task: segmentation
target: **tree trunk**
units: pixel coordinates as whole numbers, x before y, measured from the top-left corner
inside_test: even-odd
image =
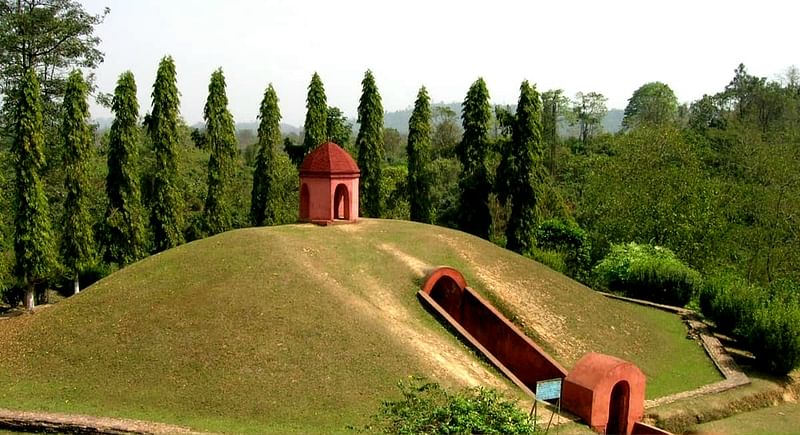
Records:
[[[25,308],[30,311],[33,311],[35,304],[35,298],[34,300],[35,292],[33,283],[28,282],[26,287],[24,301]]]
[[[74,293],[72,294],[78,294],[80,291],[79,274],[76,272],[73,283]]]

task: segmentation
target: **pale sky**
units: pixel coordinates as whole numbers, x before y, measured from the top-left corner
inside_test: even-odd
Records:
[[[800,65],[800,48],[796,22],[800,3],[788,0],[732,1],[677,0],[665,1],[570,0],[526,1],[495,0],[481,1],[398,0],[390,2],[374,0],[82,0],[89,13],[99,13],[107,5],[112,11],[97,31],[106,60],[96,71],[98,90],[112,93],[119,74],[130,69],[136,78],[142,115],[150,110],[152,87],[159,60],[168,53],[175,58],[181,99],[181,114],[190,125],[201,121],[210,75],[221,66],[226,76],[231,111],[237,122],[255,121],[264,90],[271,81],[278,94],[284,122],[302,127],[307,87],[314,70],[323,80],[329,105],[341,108],[346,115],[355,117],[364,70],[372,69],[387,112],[412,107],[419,87],[425,84],[434,102],[462,101],[471,83],[480,75],[486,80],[493,104],[515,104],[522,79],[536,83],[539,90],[563,88],[570,97],[579,91],[597,91],[609,98],[609,108],[624,108],[633,91],[646,82],[667,82],[682,103],[722,90],[741,61],[753,75],[775,78],[791,65]],[[93,104],[93,117],[109,117],[110,111]]]

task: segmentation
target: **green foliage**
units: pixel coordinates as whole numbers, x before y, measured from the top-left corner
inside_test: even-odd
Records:
[[[593,269],[599,284],[615,292],[620,292],[627,296],[675,306],[685,306],[701,288],[702,280],[700,274],[683,263],[669,249],[656,246],[631,243],[624,245],[612,245],[609,254]]]
[[[566,109],[569,103],[569,99],[563,95],[563,89],[547,90],[541,94],[542,106],[542,140],[547,150],[545,161],[551,176],[556,174],[557,159],[556,152],[559,142],[559,130],[558,132],[559,121],[566,117]]]
[[[458,120],[458,115],[454,110],[447,106],[437,106],[432,107],[433,132],[432,139],[432,158],[451,158],[455,157],[455,151],[462,137],[463,132]]]
[[[544,181],[543,153],[540,97],[534,86],[525,81],[520,86],[520,96],[514,121],[510,146],[504,148],[498,173],[506,180],[507,191],[506,195],[511,205],[511,211],[506,229],[507,248],[518,253],[528,253],[534,246],[539,217],[538,203],[541,199]]]
[[[277,95],[271,83],[266,90],[260,106],[258,136],[258,152],[255,166],[251,199],[251,210],[250,214],[252,226],[261,226],[275,223],[275,211],[274,204],[268,203],[274,189],[275,177],[275,155],[281,143],[280,121],[281,117]]]
[[[110,128],[107,159],[108,171],[106,179],[105,188],[108,199],[108,204],[105,214],[101,240],[103,246],[105,261],[124,265],[129,264],[141,258],[144,251],[144,229],[137,166],[139,141],[140,137],[138,128],[139,108],[136,94],[137,90],[133,74],[129,71],[121,74],[117,83],[112,104],[112,110],[115,117]]]
[[[800,303],[796,299],[784,299],[780,297],[773,297],[769,304],[758,308],[748,318],[749,322],[743,326],[749,348],[756,358],[757,365],[770,373],[778,375],[785,375],[800,366]]]
[[[563,268],[558,270],[582,282],[586,282],[589,276],[591,244],[585,231],[573,222],[567,222],[557,219],[548,219],[540,224],[537,230],[536,244],[539,249],[557,252],[562,255]],[[548,265],[555,269],[552,265]]]
[[[410,210],[408,187],[408,171],[405,165],[385,166],[382,171],[381,188],[382,202],[384,206],[381,218],[409,220]]]
[[[358,151],[357,162],[361,173],[360,184],[360,206],[362,213],[365,217],[378,217],[382,216],[381,175],[384,151],[383,132],[383,109],[380,96],[372,72],[367,70],[362,81],[362,92],[358,108],[358,122],[360,126],[356,141],[356,146]]]
[[[556,271],[566,275],[568,274],[567,265],[564,253],[556,250],[539,248],[540,247],[535,247],[526,255],[534,260],[547,266]]]
[[[75,68],[94,69],[103,61],[103,53],[97,49],[101,39],[94,35],[95,26],[102,23],[109,11],[107,7],[102,14],[94,15],[87,12],[81,2],[73,0],[43,0],[31,1],[1,0],[0,5],[0,87],[4,103],[15,101],[14,94],[25,77],[28,69],[32,69],[41,79],[41,91],[45,115],[45,125],[55,124],[56,104],[64,94],[68,73]],[[7,104],[5,108],[9,113],[12,106]]]
[[[449,392],[438,384],[419,377],[412,377],[397,384],[403,398],[395,401],[388,400],[383,402],[381,412],[374,417],[375,424],[368,429],[389,434],[533,434],[537,432],[534,422],[512,401],[507,400],[494,390],[481,387],[467,389],[454,393]]]
[[[459,184],[460,180],[461,166],[458,160],[454,158],[436,158],[430,162],[429,166],[431,177],[431,201],[433,209],[434,223],[452,228],[457,228],[459,224],[459,203],[460,193]]]
[[[489,94],[484,80],[480,78],[471,85],[463,104],[462,121],[464,132],[461,141],[456,148],[456,153],[462,167],[461,178],[459,182],[460,195],[459,200],[459,227],[465,231],[488,240],[491,224],[491,216],[489,208],[489,195],[492,189],[489,169],[487,165],[487,158],[490,146],[489,141],[489,129],[491,118],[491,107],[489,103]]]
[[[234,160],[238,156],[235,129],[233,118],[228,109],[228,99],[226,93],[226,84],[222,70],[218,69],[212,75],[209,87],[209,93],[204,110],[204,118],[206,122],[206,136],[210,152],[208,167],[208,191],[205,202],[203,219],[205,232],[209,235],[213,235],[229,230],[232,226],[231,207],[229,203],[230,185]]]
[[[40,91],[38,81],[34,70],[29,68],[18,92],[15,119],[15,133],[12,149],[16,174],[14,234],[15,275],[26,288],[26,307],[32,309],[33,285],[47,277],[54,263],[54,248],[48,213],[48,203],[43,188],[41,172],[45,162],[43,151],[43,124]]]
[[[304,125],[304,134],[302,147],[304,156],[308,154],[328,138],[327,124],[328,122],[327,101],[323,84],[319,75],[315,72],[312,77],[308,90],[306,105],[307,110]],[[303,158],[300,158],[297,164],[299,165]]]
[[[624,128],[631,129],[643,125],[657,125],[676,122],[678,113],[678,103],[677,98],[671,88],[666,84],[659,82],[651,82],[643,85],[634,92],[625,109],[622,124]]]
[[[699,295],[699,304],[702,313],[715,322],[717,329],[724,333],[743,337],[743,332],[740,328],[743,324],[742,320],[753,313],[765,304],[767,295],[762,288],[751,284],[739,277],[730,273],[725,273],[712,276],[707,279]]]
[[[352,133],[352,125],[338,107],[328,107],[326,124],[327,136],[329,140],[343,147],[349,146]]]
[[[718,210],[725,198],[723,188],[718,180],[703,176],[703,164],[694,147],[685,141],[679,131],[672,127],[654,128],[641,127],[611,142],[610,155],[592,156],[584,161],[588,179],[580,181],[582,192],[578,221],[596,236],[598,247],[612,243],[634,241],[668,247],[677,253],[679,257],[691,260],[693,267],[703,270],[711,269],[723,254],[717,248],[728,228]]]
[[[299,204],[299,175],[297,169],[286,154],[278,151],[275,155],[273,174],[273,182],[267,202],[271,208],[272,220],[272,225],[278,225],[294,223],[298,222]]]
[[[63,105],[63,116],[61,132],[64,146],[65,187],[67,194],[64,206],[64,223],[61,244],[61,251],[63,262],[71,276],[77,277],[79,273],[90,265],[94,259],[94,239],[86,194],[87,184],[87,162],[91,148],[93,137],[89,124],[88,88],[80,71],[76,70],[68,77]]]
[[[767,372],[777,375],[784,375],[800,366],[800,284],[786,280],[778,280],[772,283],[766,288],[750,284],[738,277],[729,274],[712,277],[704,288],[700,298],[700,304],[703,314],[713,320],[720,331],[738,336],[756,358],[756,364]]]
[[[431,177],[429,165],[430,161],[431,133],[431,118],[430,99],[424,85],[419,91],[409,123],[409,130],[407,146],[408,170],[408,196],[410,208],[410,220],[426,223],[433,223],[433,206],[431,198]]]
[[[607,98],[601,94],[596,92],[590,92],[586,93],[580,92],[576,94],[572,109],[573,113],[573,122],[579,126],[579,138],[584,147],[588,145],[589,141],[602,131],[602,121],[608,112],[606,104]]]
[[[178,189],[178,134],[179,96],[176,80],[175,63],[171,56],[166,56],[160,62],[152,94],[153,105],[148,124],[148,128],[155,156],[155,163],[152,176],[153,189],[150,207],[151,211],[150,221],[154,236],[154,248],[157,253],[184,243],[182,207],[180,193]]]

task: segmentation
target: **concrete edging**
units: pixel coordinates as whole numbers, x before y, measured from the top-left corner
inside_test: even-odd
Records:
[[[707,324],[700,319],[697,313],[689,309],[655,303],[648,301],[620,296],[598,291],[601,295],[606,297],[662,310],[678,314],[687,326],[689,332],[703,347],[706,353],[726,380],[708,384],[692,390],[681,392],[655,399],[645,401],[645,408],[649,409],[678,401],[705,395],[718,393],[749,384],[751,380],[741,370],[719,340],[711,333]]]

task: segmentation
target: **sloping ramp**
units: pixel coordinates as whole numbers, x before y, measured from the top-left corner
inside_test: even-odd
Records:
[[[468,286],[462,274],[451,267],[440,267],[429,273],[418,295],[423,302],[443,318],[465,339],[477,349],[511,380],[528,394],[534,396],[537,381],[567,377],[567,371],[494,307]]]

